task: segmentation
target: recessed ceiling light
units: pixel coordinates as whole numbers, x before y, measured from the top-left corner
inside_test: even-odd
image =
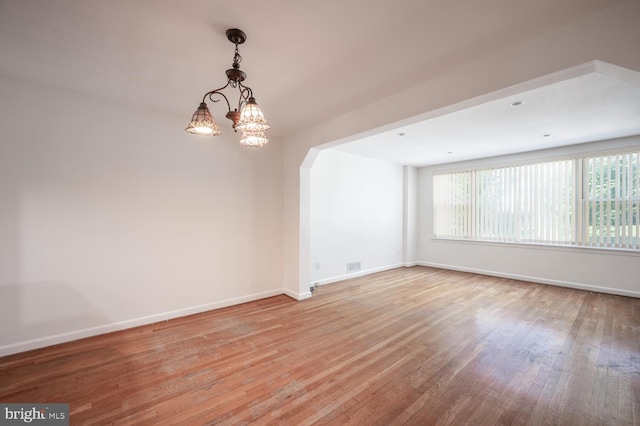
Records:
[[[551,134],[543,134],[543,137],[547,137],[551,136]]]
[[[406,134],[404,132],[400,132],[399,134],[398,132],[398,136],[403,136]]]
[[[512,103],[509,105],[513,107],[520,106],[525,102],[520,101],[516,101]]]
[[[451,154],[454,153],[450,151],[448,152],[447,153],[447,154]]]

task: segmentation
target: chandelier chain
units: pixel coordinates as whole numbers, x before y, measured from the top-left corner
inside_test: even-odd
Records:
[[[233,66],[236,70],[237,69],[240,67],[240,63],[242,60],[242,58],[240,54],[239,55],[238,45],[239,44],[235,43],[235,54],[233,60]]]

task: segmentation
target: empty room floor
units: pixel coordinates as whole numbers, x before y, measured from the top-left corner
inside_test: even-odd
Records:
[[[98,424],[194,425],[207,424],[323,424],[386,425],[477,424],[640,425],[640,299],[610,295],[425,267],[414,267],[391,270],[318,288],[312,298],[298,303],[285,295],[0,358],[0,402],[70,403],[71,425]]]

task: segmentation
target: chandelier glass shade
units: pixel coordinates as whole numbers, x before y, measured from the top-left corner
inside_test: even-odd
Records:
[[[244,106],[240,114],[239,120],[235,127],[238,130],[245,132],[249,131],[254,132],[260,131],[263,132],[271,127],[264,117],[264,115],[252,96]]]
[[[185,130],[192,134],[207,136],[216,136],[222,134],[205,101],[208,99],[213,102],[218,102],[224,98],[226,102],[228,110],[226,117],[231,120],[234,131],[240,130],[243,134],[239,142],[242,146],[257,147],[264,146],[269,142],[264,133],[271,128],[253,95],[252,89],[243,84],[247,74],[240,70],[240,63],[242,59],[238,51],[238,45],[244,43],[247,35],[239,29],[229,29],[226,33],[228,40],[235,44],[235,52],[232,67],[226,71],[227,83],[222,87],[205,93],[199,106],[192,116],[190,123]],[[237,108],[232,109],[228,98],[222,91],[228,87],[238,90],[238,97]]]
[[[242,146],[256,147],[260,147],[265,145],[269,142],[265,136],[264,131],[244,131],[242,137],[239,142]]]
[[[190,133],[199,135],[210,136],[216,136],[222,133],[210,112],[205,102],[202,102],[194,114],[188,126],[185,130]]]

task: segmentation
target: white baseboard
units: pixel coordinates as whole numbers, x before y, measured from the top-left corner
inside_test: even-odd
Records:
[[[405,267],[410,267],[417,266],[420,264],[416,261],[412,261],[414,262],[404,262],[403,265]]]
[[[4,356],[35,349],[107,333],[126,329],[199,313],[258,300],[283,294],[287,294],[297,300],[301,300],[306,297],[299,298],[291,295],[287,290],[281,289],[277,289],[224,300],[171,311],[147,316],[79,330],[59,334],[6,345],[0,346],[0,356]],[[312,297],[310,292],[308,297]]]
[[[453,265],[441,264],[429,262],[417,262],[418,265],[423,266],[474,273],[484,275],[499,277],[537,283],[557,286],[577,289],[610,294],[625,296],[629,297],[640,298],[640,292],[631,291],[605,287],[595,286],[584,284],[529,276],[492,271],[457,266]]]
[[[298,301],[310,298],[312,297],[312,294],[309,290],[308,292],[300,293],[294,292],[288,289],[284,289],[284,294]]]
[[[343,281],[349,279],[371,274],[378,272],[394,269],[405,266],[406,264],[400,263],[390,265],[358,271],[353,273],[345,274],[328,278],[312,281],[309,286],[319,285],[323,285]]]

